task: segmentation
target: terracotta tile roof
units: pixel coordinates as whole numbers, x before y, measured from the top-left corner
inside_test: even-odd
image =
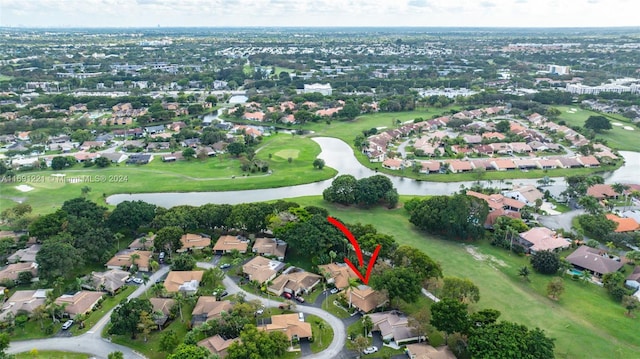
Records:
[[[592,156],[581,156],[577,158],[579,162],[580,162],[585,166],[598,166],[601,164],[600,163],[596,157]]]
[[[617,228],[616,226],[615,232],[621,233],[622,232],[631,232],[640,229],[640,225],[632,218],[621,218],[614,214],[606,214],[606,218],[617,223]]]
[[[10,264],[6,267],[0,271],[0,280],[10,279],[14,281],[18,279],[19,273],[24,272],[32,272],[33,277],[37,277],[37,272],[38,265],[34,262],[18,262],[20,263]]]
[[[258,327],[258,329],[270,332],[271,331],[284,331],[287,336],[290,340],[295,337],[300,338],[307,338],[312,337],[312,333],[311,324],[300,320],[299,314],[296,313],[289,314],[275,315],[271,317],[271,324],[262,325]]]
[[[287,243],[283,241],[272,238],[268,238],[263,237],[259,238],[256,238],[253,246],[252,251],[261,255],[273,256],[279,258],[284,258],[286,251],[287,247]]]
[[[196,234],[184,234],[181,238],[182,247],[177,251],[183,252],[189,249],[200,249],[208,247],[211,245],[211,238],[206,237]]]
[[[201,282],[204,271],[170,271],[167,277],[164,282],[164,285],[168,292],[178,292],[180,286],[187,282],[194,280]]]
[[[233,305],[229,300],[217,301],[216,297],[210,296],[200,296],[192,312],[192,316],[197,317],[202,316],[205,322],[215,318],[219,318],[222,312],[226,312],[228,313],[233,309]]]
[[[448,161],[450,168],[455,171],[468,171],[472,170],[471,162],[467,161],[455,160],[450,160],[452,161]]]
[[[408,344],[406,347],[407,350],[411,359],[456,359],[456,357],[447,346],[443,346],[436,348],[430,345],[423,343],[417,344]]]
[[[59,297],[55,300],[55,304],[62,305],[66,304],[64,311],[69,314],[73,316],[79,314],[83,314],[91,310],[102,296],[106,293],[103,292],[87,291],[79,291],[72,295],[63,295]]]
[[[298,294],[301,292],[306,292],[310,290],[321,281],[323,277],[317,274],[304,271],[300,271],[296,272],[283,274],[274,279],[272,284],[267,288],[271,291],[279,294],[286,289],[290,290],[293,294]]]
[[[242,266],[243,270],[243,273],[249,276],[249,280],[255,280],[261,284],[268,280],[272,279],[277,273],[280,270],[284,267],[284,263],[276,260],[271,260],[261,256],[256,256],[248,262]]]
[[[149,264],[152,253],[151,251],[127,250],[116,254],[106,264],[107,267],[113,268],[130,267],[132,264],[131,257],[134,253],[140,256],[135,262],[141,270],[146,271],[149,269]]]
[[[223,358],[227,355],[227,350],[231,344],[235,342],[240,340],[240,338],[225,339],[218,334],[216,335],[202,340],[197,343],[197,345],[208,349],[211,353],[216,354]]]
[[[235,236],[225,235],[219,238],[213,248],[214,251],[230,251],[234,249],[238,250],[242,253],[246,252],[248,247],[248,241],[243,241]]]
[[[567,248],[570,246],[570,242],[564,238],[559,236],[553,231],[545,227],[534,227],[527,231],[519,234],[521,238],[532,244],[530,248],[533,251],[555,250],[561,248]]]
[[[514,164],[513,160],[507,159],[496,159],[492,161],[492,162],[495,168],[499,170],[500,169],[515,169],[516,167],[515,162]]]
[[[46,304],[46,293],[52,289],[41,289],[37,290],[18,290],[7,300],[2,304],[2,312],[0,315],[0,319],[4,319],[10,312],[15,316],[20,311],[24,311],[31,313],[38,307]]]
[[[326,265],[319,265],[318,267],[321,271],[324,270],[333,281],[335,286],[340,289],[348,287],[350,278],[356,279],[359,277],[344,263],[331,263]]]
[[[348,288],[346,292],[347,301],[351,296],[352,305],[359,309],[360,311],[365,312],[369,312],[374,309],[383,305],[389,300],[382,292],[375,291],[370,287],[365,285],[361,285],[354,289]],[[353,291],[353,296],[350,295],[351,291]]]
[[[587,195],[592,196],[598,199],[600,199],[616,197],[618,194],[610,185],[606,184],[595,184],[587,189]]]
[[[130,249],[141,249],[145,248],[147,249],[153,247],[154,242],[156,235],[155,237],[155,234],[150,237],[145,237],[145,236],[137,238],[127,247]],[[147,239],[145,243],[144,244],[141,242],[142,238],[146,238]]]

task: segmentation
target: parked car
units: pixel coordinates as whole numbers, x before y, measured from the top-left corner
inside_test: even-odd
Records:
[[[225,290],[224,290],[220,293],[217,292],[219,291],[215,291],[211,294],[214,296],[221,298],[228,295],[228,292]]]
[[[370,346],[372,347],[367,347],[367,348],[363,350],[363,354],[370,354],[374,353],[378,351],[378,348],[375,346]]]
[[[231,267],[231,264],[227,263],[223,264],[218,267],[221,269],[226,269]]]
[[[74,323],[74,321],[72,320],[67,320],[62,326],[62,330],[68,330]]]
[[[128,277],[125,281],[125,283],[130,283],[134,280],[133,279],[132,277]]]
[[[303,303],[305,302],[305,299],[302,297],[299,296],[295,298],[298,302]]]
[[[134,278],[133,277],[133,282],[137,284],[143,284],[144,282],[144,280],[140,278],[136,278],[138,277]]]
[[[258,315],[262,315],[264,312],[264,308],[258,308],[260,309],[256,310],[255,314]]]
[[[335,294],[339,292],[341,290],[337,288],[332,288],[330,291],[331,294]]]
[[[284,292],[283,295],[284,298],[288,299],[292,299],[292,295],[290,293],[286,292]]]

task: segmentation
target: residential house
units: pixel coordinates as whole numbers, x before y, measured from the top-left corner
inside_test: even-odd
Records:
[[[211,237],[204,236],[197,234],[184,234],[180,239],[182,247],[175,251],[180,253],[188,251],[195,249],[203,249],[211,246]]]
[[[198,346],[203,347],[209,350],[212,354],[216,355],[222,359],[226,357],[227,353],[227,350],[231,344],[240,340],[240,338],[226,339],[218,334],[214,335],[214,336],[206,338],[202,340],[197,343]]]
[[[133,109],[131,103],[120,103],[112,107],[113,112],[129,111]]]
[[[225,254],[229,253],[234,250],[237,250],[241,253],[246,253],[248,247],[249,241],[240,236],[222,235],[217,241],[213,248],[214,254]]]
[[[15,281],[18,279],[20,272],[29,272],[32,274],[33,278],[37,277],[37,272],[38,264],[34,262],[17,262],[19,263],[10,264],[0,271],[0,282],[7,280],[11,280]]]
[[[561,165],[559,161],[556,159],[539,159],[537,160],[538,166],[538,168],[543,169],[554,169]]]
[[[505,143],[492,143],[488,145],[493,149],[494,154],[495,153],[500,154],[511,154],[511,148]]]
[[[509,159],[495,159],[491,161],[491,162],[494,168],[499,171],[515,170],[516,169],[516,165],[513,160]]]
[[[126,284],[126,279],[130,276],[129,272],[119,269],[111,269],[104,272],[92,272],[88,277],[87,285],[83,286],[89,289],[100,291],[104,291],[112,295],[113,295]]]
[[[1,312],[0,313],[0,320],[6,320],[7,316],[11,315],[14,317],[20,312],[25,312],[31,314],[37,307],[45,305],[47,296],[47,293],[53,289],[39,289],[37,290],[18,290],[7,300],[3,303]]]
[[[536,140],[529,142],[526,144],[534,151],[545,151],[549,150],[549,148],[546,143],[541,142]]]
[[[279,271],[283,269],[285,265],[279,261],[270,259],[260,256],[256,256],[242,266],[243,274],[251,281],[255,281],[261,284],[274,279]]]
[[[511,190],[501,192],[506,197],[513,198],[527,205],[531,206],[535,205],[536,200],[544,198],[544,194],[538,190],[535,186],[529,185],[524,186],[516,186]]]
[[[478,144],[482,142],[482,136],[478,135],[465,135],[464,134],[463,139],[467,144]]]
[[[484,228],[492,229],[495,223],[499,217],[503,216],[507,216],[511,218],[517,219],[521,219],[521,215],[520,212],[510,211],[512,210],[506,210],[502,208],[492,209],[488,214],[484,224]]]
[[[149,300],[153,308],[153,314],[154,321],[160,329],[164,326],[169,318],[172,308],[176,303],[175,299],[169,298],[150,298]]]
[[[84,141],[80,147],[79,148],[80,150],[87,151],[91,149],[98,149],[104,146],[106,142],[102,141]]]
[[[91,162],[95,160],[95,159],[99,157],[99,153],[83,152],[78,152],[73,154],[73,156],[76,160],[78,163]]]
[[[176,121],[178,122],[174,122],[166,126],[171,131],[178,132],[183,129],[188,127],[187,126],[183,121]]]
[[[112,153],[100,153],[99,157],[103,157],[108,159],[110,162],[119,164],[120,163],[125,162],[128,158],[128,156],[122,153],[114,152]]]
[[[149,154],[131,154],[127,160],[126,159],[126,164],[137,164],[137,165],[150,163],[153,159],[153,155]]]
[[[558,157],[558,159],[557,159],[560,163],[561,164],[561,168],[577,168],[582,167],[582,164],[575,158],[571,157]]]
[[[492,156],[494,153],[492,146],[488,145],[476,145],[473,150],[477,153],[488,156]]]
[[[256,238],[252,248],[252,252],[262,256],[270,257],[274,257],[280,261],[284,260],[287,247],[287,243],[283,241],[276,238],[269,238],[262,237]]]
[[[192,312],[192,326],[194,327],[213,319],[220,318],[223,311],[229,313],[233,308],[233,304],[227,300],[218,301],[215,296],[200,296]]]
[[[261,111],[257,111],[259,112],[245,112],[243,116],[242,117],[247,120],[252,120],[261,122],[264,121],[265,117],[265,113]]]
[[[525,143],[523,142],[512,142],[514,143],[509,143],[508,145],[513,153],[528,153],[532,151],[531,147]]]
[[[342,111],[342,107],[336,107],[334,108],[330,108],[318,110],[314,113],[318,116],[325,117],[331,117],[335,114],[337,114],[341,109]]]
[[[625,283],[626,286],[633,289],[640,289],[640,266],[636,266],[631,274],[626,278]]]
[[[580,156],[576,159],[585,167],[590,167],[588,168],[599,167],[600,163],[598,159],[594,156]]]
[[[527,170],[534,169],[538,168],[538,163],[535,159],[530,159],[518,158],[513,160],[513,162],[516,167],[517,168],[521,170]]]
[[[491,209],[503,209],[518,212],[525,207],[525,204],[521,202],[511,198],[505,197],[503,195],[499,194],[486,195],[478,192],[472,191],[467,191],[466,194],[467,195],[482,199],[486,201]]]
[[[474,150],[466,145],[451,145],[451,150],[453,153],[460,154],[465,154],[473,152]]]
[[[446,345],[435,348],[432,346],[425,343],[415,343],[406,345],[406,352],[409,358],[410,359],[456,359],[456,357],[450,349]]]
[[[569,240],[560,236],[550,229],[545,227],[534,227],[525,232],[519,234],[519,243],[524,246],[526,251],[532,254],[539,251],[543,251],[547,250],[556,252],[560,250],[569,248],[571,244]]]
[[[128,246],[129,249],[134,250],[146,250],[154,246],[154,241],[156,236],[155,234],[150,237],[144,236],[137,238]]]
[[[492,164],[491,160],[483,159],[472,159],[470,161],[473,168],[476,169],[482,168],[486,171],[494,170],[493,164]]]
[[[640,224],[632,218],[622,218],[614,214],[608,213],[610,214],[606,214],[606,218],[616,223],[616,228],[614,231],[618,233],[633,232],[640,229]]]
[[[573,265],[579,271],[588,270],[594,276],[599,278],[605,274],[617,271],[622,267],[622,263],[610,258],[607,254],[596,248],[593,248],[583,245],[576,249],[573,253],[566,257],[566,260]]]
[[[64,305],[64,313],[68,314],[70,318],[80,315],[90,312],[100,300],[105,293],[96,291],[87,291],[81,290],[72,295],[64,294],[59,297],[55,300],[55,304],[60,305]]]
[[[144,132],[150,135],[159,133],[163,133],[165,131],[165,127],[162,125],[157,125],[153,126],[149,126],[144,128]]]
[[[389,158],[384,160],[382,166],[389,169],[394,170],[399,170],[403,168],[403,161],[402,159],[394,158]]]
[[[327,283],[332,284],[339,289],[343,289],[349,287],[349,279],[358,279],[358,277],[350,268],[347,264],[343,263],[332,263],[324,265],[319,265],[318,267],[321,273],[326,277]]]
[[[164,282],[164,286],[168,293],[173,293],[180,292],[188,295],[192,295],[196,293],[203,276],[204,271],[170,271],[167,276]]]
[[[605,184],[595,184],[587,189],[587,195],[592,196],[599,200],[608,199],[616,199],[619,194],[615,191],[611,185]]]
[[[79,112],[84,112],[88,111],[88,110],[85,104],[78,104],[70,106],[69,111],[70,113]]]
[[[372,331],[379,331],[383,340],[388,341],[393,341],[398,345],[407,342],[419,341],[427,339],[423,336],[415,334],[415,328],[410,327],[408,318],[400,312],[396,311],[388,311],[386,312],[373,313],[368,315],[371,318],[373,325]]]
[[[381,292],[373,290],[371,287],[364,285],[360,285],[355,288],[348,288],[345,292],[347,300],[351,302],[351,305],[355,307],[360,311],[364,313],[367,313],[377,308],[384,306],[388,302],[388,298]]]
[[[449,164],[449,169],[452,173],[456,173],[469,172],[473,170],[473,169],[470,162],[469,161],[455,160],[450,160],[445,162]]]
[[[294,340],[307,339],[312,337],[312,331],[310,323],[304,321],[304,313],[293,313],[287,314],[275,315],[271,317],[271,322],[266,324],[257,326],[259,330],[263,330],[269,332],[275,331],[284,332],[287,336],[289,340]]]
[[[36,256],[41,247],[41,244],[34,244],[27,248],[18,250],[13,254],[7,258],[7,263],[28,262],[36,262]]]
[[[503,140],[506,138],[504,134],[497,132],[484,132],[482,135],[483,140],[484,139],[495,140]]]
[[[419,166],[419,172],[425,174],[435,173],[439,173],[441,168],[441,162],[437,161],[418,161]]]
[[[150,251],[129,250],[125,250],[115,254],[106,264],[106,267],[110,269],[120,269],[124,268],[129,269],[132,264],[137,264],[139,272],[140,271],[146,272],[150,271],[150,267],[149,263],[153,253]],[[139,256],[134,262],[132,257],[135,255]]]
[[[323,277],[317,274],[308,272],[298,268],[290,267],[282,274],[273,280],[271,285],[268,286],[267,290],[278,296],[282,295],[284,293],[290,293],[293,297],[297,296],[310,293],[316,285],[320,283]]]

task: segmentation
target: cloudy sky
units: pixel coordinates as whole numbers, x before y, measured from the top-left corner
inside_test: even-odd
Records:
[[[228,26],[459,26],[470,27],[479,26],[502,27],[590,27],[613,26],[640,26],[637,0],[0,0],[0,26],[59,27],[144,27],[203,26],[207,27]]]

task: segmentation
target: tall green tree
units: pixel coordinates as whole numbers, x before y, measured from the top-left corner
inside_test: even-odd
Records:
[[[109,334],[125,335],[130,334],[132,339],[135,339],[137,334],[141,332],[139,325],[142,312],[153,313],[153,307],[148,299],[140,298],[134,298],[129,300],[125,299],[121,302],[119,306],[115,308],[111,315],[111,326],[109,329]]]
[[[474,302],[478,302],[480,298],[479,288],[470,280],[456,277],[445,277],[442,289],[442,297],[454,299],[464,303]]]
[[[469,336],[468,345],[468,350],[473,358],[518,359],[552,359],[555,357],[554,352],[554,340],[547,337],[542,330],[537,328],[530,330],[526,326],[504,321],[502,322],[482,327],[476,330]]]
[[[437,329],[444,332],[447,336],[453,333],[463,333],[468,330],[470,323],[466,304],[454,299],[445,298],[431,305],[431,324]]]
[[[228,349],[227,354],[227,358],[232,359],[245,359],[249,358],[274,359],[282,357],[285,353],[290,344],[286,334],[280,331],[267,332],[265,331],[259,331],[253,324],[246,324],[241,333],[239,342],[234,342]]]
[[[608,130],[612,129],[612,125],[610,120],[603,116],[589,116],[585,122],[584,127],[595,131],[596,132],[601,132],[604,130]]]
[[[115,231],[122,228],[125,228],[133,232],[140,227],[149,225],[154,218],[156,210],[156,206],[142,201],[124,201],[118,204],[108,218],[108,224],[111,229]]]
[[[171,226],[162,228],[156,233],[156,237],[154,241],[154,246],[156,249],[161,251],[165,249],[169,249],[173,252],[181,248],[182,244],[180,240],[184,232],[180,227]]]
[[[397,267],[386,271],[379,275],[371,278],[371,286],[377,290],[382,290],[386,292],[392,304],[397,299],[401,299],[408,303],[414,303],[421,295],[421,282],[419,276],[409,268]]]
[[[557,273],[560,267],[560,259],[557,253],[549,251],[537,251],[532,255],[530,260],[533,268],[538,272],[544,274],[553,274]]]

